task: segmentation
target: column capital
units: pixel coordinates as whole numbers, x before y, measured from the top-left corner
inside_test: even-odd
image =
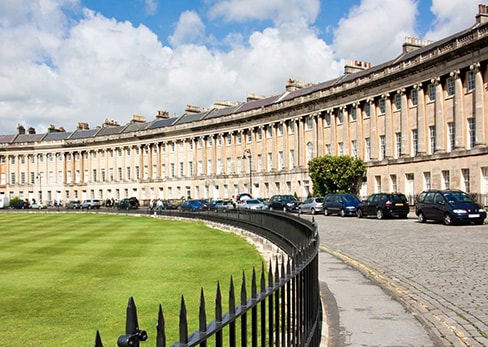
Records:
[[[431,79],[430,82],[432,84],[436,84],[434,85],[440,84],[440,77],[435,77]]]
[[[451,77],[455,78],[459,78],[460,72],[460,70],[456,70],[452,71],[449,75]]]
[[[480,68],[480,62],[476,62],[476,63],[471,64],[469,68],[471,71],[478,72]]]

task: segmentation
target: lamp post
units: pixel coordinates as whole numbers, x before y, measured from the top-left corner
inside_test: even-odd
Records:
[[[243,155],[242,159],[249,159],[249,193],[252,197],[252,157],[250,149],[245,149]]]
[[[42,178],[41,174],[39,174],[35,177],[39,180],[39,203],[43,202],[42,201],[42,181],[41,176]]]

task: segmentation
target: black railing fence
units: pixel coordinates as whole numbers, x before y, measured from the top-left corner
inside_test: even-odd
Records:
[[[232,277],[230,283],[228,302],[229,312],[223,313],[223,301],[219,283],[216,289],[213,321],[207,323],[206,299],[202,288],[200,296],[200,307],[198,315],[199,330],[188,334],[188,323],[184,297],[182,295],[179,312],[179,341],[171,344],[172,347],[195,346],[206,346],[212,343],[216,346],[320,346],[322,315],[319,288],[318,265],[318,250],[319,242],[316,223],[289,214],[269,212],[251,212],[235,210],[226,213],[209,211],[199,212],[183,212],[175,210],[163,210],[157,214],[168,216],[199,219],[240,228],[258,235],[270,241],[281,249],[284,255],[270,262],[266,272],[264,263],[259,277],[253,268],[250,288],[251,292],[247,293],[246,279],[244,273],[240,282],[240,296],[236,291]],[[151,335],[139,328],[135,300],[131,297],[128,302],[125,334],[121,334],[116,344],[120,347],[130,346],[137,347]],[[157,320],[156,332],[153,338],[157,347],[167,346],[163,309],[160,304]],[[95,347],[103,346],[99,331],[96,332]]]

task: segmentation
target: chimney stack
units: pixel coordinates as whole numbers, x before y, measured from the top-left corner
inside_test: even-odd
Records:
[[[131,119],[130,124],[139,123],[144,123],[145,121],[145,117],[141,115],[133,114]]]
[[[478,6],[479,10],[477,15],[476,16],[476,23],[482,25],[488,23],[488,5],[479,4]]]
[[[158,110],[157,113],[156,118],[159,119],[168,119],[169,117],[169,112],[167,111],[162,110]]]
[[[80,130],[89,130],[89,124],[85,122],[78,122],[78,124],[77,129]]]
[[[405,37],[405,41],[403,45],[402,46],[403,54],[411,52],[417,49],[433,43],[433,41],[429,40],[422,40],[417,38],[411,37]]]
[[[199,106],[191,105],[187,104],[185,109],[185,113],[196,114],[196,113],[200,113],[200,108]]]
[[[248,95],[247,98],[246,102],[250,102],[264,99],[265,97],[265,96],[254,94],[256,93],[252,93]]]
[[[18,123],[17,130],[19,135],[24,135],[25,133],[25,127],[23,125],[19,124]]]
[[[347,76],[347,74],[351,74],[356,72],[366,70],[372,67],[370,62],[357,61],[359,60],[346,59],[345,65],[344,68],[344,72]]]

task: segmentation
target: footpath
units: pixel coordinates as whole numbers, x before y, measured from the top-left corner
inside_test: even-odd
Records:
[[[396,301],[357,270],[327,252],[322,248],[319,257],[319,271],[321,294],[324,307],[324,322],[322,333],[321,346],[326,347],[360,346],[365,347],[372,346],[413,346],[417,347],[428,346],[435,346],[420,322],[410,313],[405,310],[401,304]]]

